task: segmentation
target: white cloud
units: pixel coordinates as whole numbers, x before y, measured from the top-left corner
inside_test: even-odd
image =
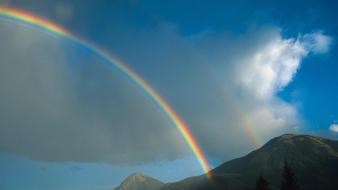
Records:
[[[244,106],[251,105],[251,108],[246,110],[244,114],[248,116],[254,125],[253,129],[260,138],[265,139],[271,138],[272,135],[280,134],[282,132],[292,131],[298,128],[300,124],[299,117],[295,106],[280,99],[276,94],[281,90],[291,83],[294,77],[301,66],[302,59],[310,53],[323,53],[329,50],[331,38],[321,33],[312,33],[303,35],[296,38],[283,38],[278,31],[270,31],[272,33],[258,43],[258,46],[250,52],[244,53],[244,56],[237,63],[237,74],[236,78],[237,84],[242,93],[246,94],[245,98],[238,98]]]
[[[276,92],[282,89],[289,84],[300,67],[302,58],[308,55],[309,52],[322,53],[328,51],[331,42],[331,38],[321,33],[312,33],[310,34],[306,34],[295,39],[295,38],[284,39],[278,34],[271,38],[267,43],[263,44],[255,51],[246,57],[246,59],[241,62],[238,77],[240,84],[258,98],[269,99],[274,96]]]
[[[331,124],[329,128],[330,131],[336,133],[338,133],[338,124],[334,124],[336,123],[332,124]]]
[[[243,87],[248,89],[254,95],[258,98],[268,99],[272,97],[276,92],[276,91],[280,90],[290,83],[292,79],[300,65],[301,59],[308,54],[308,50],[304,47],[303,43],[298,40],[294,39],[282,39],[281,36],[276,36],[268,42],[257,49],[257,50],[247,57],[240,66],[240,71],[238,75],[238,79],[240,83]]]

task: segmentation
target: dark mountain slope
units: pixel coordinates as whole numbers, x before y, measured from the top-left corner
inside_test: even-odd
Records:
[[[273,189],[278,189],[280,185],[282,169],[285,159],[294,171],[302,189],[310,190],[321,189],[338,189],[338,141],[329,140],[323,138],[306,135],[298,135],[286,134],[271,140],[262,147],[241,158],[235,159],[225,163],[211,171],[213,179],[211,184],[204,176],[195,177],[171,184],[167,184],[160,190],[176,190],[187,189],[191,190],[210,189],[220,189],[224,190],[228,189],[235,190],[253,189],[256,181],[259,175],[263,175],[269,182]]]

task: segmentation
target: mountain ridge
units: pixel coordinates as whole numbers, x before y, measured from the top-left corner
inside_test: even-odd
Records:
[[[255,183],[259,175],[263,175],[270,184],[271,189],[275,190],[279,189],[284,162],[287,161],[294,171],[302,189],[312,190],[323,189],[333,189],[338,186],[338,157],[338,141],[309,135],[284,134],[270,140],[261,147],[252,151],[245,156],[228,161],[210,171],[212,177],[211,181],[204,175],[187,178],[177,182],[164,184],[158,189],[153,190],[208,190],[241,190],[254,189]]]
[[[163,186],[164,184],[164,183],[154,178],[147,176],[144,175],[140,173],[134,173],[130,175],[120,184],[120,185],[113,189],[114,190],[157,190]]]

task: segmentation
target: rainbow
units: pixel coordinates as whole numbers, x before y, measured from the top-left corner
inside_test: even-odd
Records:
[[[234,115],[239,115],[240,119],[238,120],[239,122],[239,127],[243,129],[243,131],[250,141],[254,147],[255,148],[259,148],[262,144],[261,139],[254,129],[255,129],[254,122],[250,120],[250,119],[247,115],[242,113],[242,109],[241,111],[242,106],[237,103],[235,102],[237,101],[228,101],[227,104],[231,108],[234,113],[237,113]],[[225,96],[226,96],[230,99],[235,99],[234,95],[231,93],[224,90],[222,95]]]
[[[203,170],[209,178],[210,173],[208,173],[211,169],[205,156],[201,148],[183,120],[163,97],[152,87],[139,75],[129,67],[121,61],[104,50],[75,35],[64,28],[50,21],[25,11],[10,7],[0,7],[0,16],[4,18],[13,19],[16,21],[19,21],[30,24],[30,26],[36,27],[41,30],[56,34],[81,45],[96,53],[103,58],[113,65],[129,77],[128,78],[134,82],[148,95],[152,98],[157,105],[170,119],[174,125],[178,130],[192,151],[201,166]]]

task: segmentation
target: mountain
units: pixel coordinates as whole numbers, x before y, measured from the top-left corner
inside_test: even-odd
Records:
[[[134,173],[126,178],[119,186],[114,189],[115,190],[157,190],[161,188],[164,184],[164,183],[158,180],[138,173]]]
[[[210,171],[211,179],[208,179],[206,175],[191,177],[175,183],[162,184],[158,190],[253,190],[257,179],[261,175],[268,181],[272,190],[276,190],[280,187],[284,162],[287,161],[294,172],[298,182],[302,190],[326,190],[337,189],[338,185],[338,141],[331,140],[308,135],[302,135],[286,134],[272,139],[260,148],[251,152],[246,156],[229,161]],[[122,190],[135,190],[126,188]]]
[[[272,139],[260,148],[243,157],[229,161],[223,164],[211,171],[212,180],[207,180],[206,176],[200,176],[192,178],[175,183],[166,185],[160,190],[184,190],[182,189],[197,190],[219,189],[226,190],[241,190],[254,189],[255,183],[259,175],[262,175],[270,184],[272,190],[279,189],[284,161],[287,161],[295,174],[301,189],[314,190],[337,189],[338,185],[338,141],[336,141],[308,135],[300,135],[286,134]]]

